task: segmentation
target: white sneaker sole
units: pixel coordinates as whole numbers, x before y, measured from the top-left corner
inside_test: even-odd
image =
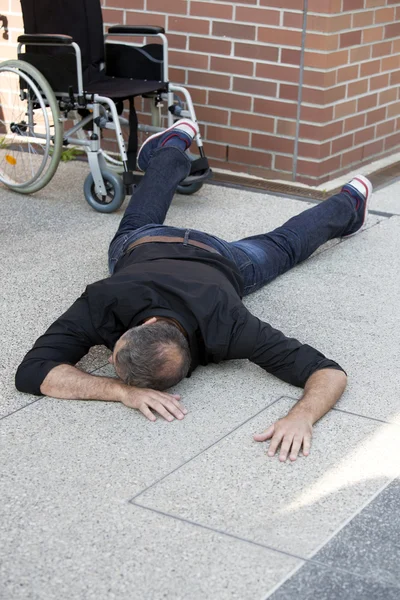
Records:
[[[345,239],[352,237],[362,232],[366,228],[367,224],[368,214],[369,210],[368,206],[372,195],[373,190],[371,182],[365,177],[361,175],[357,175],[350,181],[356,180],[360,183],[366,188],[367,192],[365,204],[365,210],[364,215],[363,222],[360,228],[355,232],[351,234],[342,237]],[[352,182],[348,182],[349,184]],[[355,190],[358,191],[360,190]]]

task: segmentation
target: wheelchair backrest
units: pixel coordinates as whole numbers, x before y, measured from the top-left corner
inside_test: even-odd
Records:
[[[25,33],[62,34],[71,36],[80,47],[82,55],[82,64],[85,84],[94,79],[98,74],[101,64],[104,60],[104,45],[103,24],[100,0],[21,0]],[[46,64],[45,56],[59,57],[71,55],[71,51],[56,47],[35,47],[31,46],[27,48],[30,54],[43,57],[42,64],[37,66],[42,71],[42,67]],[[66,81],[64,73],[63,85],[71,85],[71,81]],[[53,77],[46,76],[49,80]]]

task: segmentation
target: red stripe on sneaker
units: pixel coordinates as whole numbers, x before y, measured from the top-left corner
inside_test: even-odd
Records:
[[[363,185],[365,189],[365,198],[367,199],[369,194],[369,190],[366,184],[362,180],[357,177],[355,177],[354,180],[355,180]]]
[[[180,125],[185,125],[191,128],[195,136],[197,135],[197,131],[194,126],[190,123],[185,121],[185,122]]]

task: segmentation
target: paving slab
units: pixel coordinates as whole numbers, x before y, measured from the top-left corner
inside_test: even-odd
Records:
[[[187,598],[202,599],[210,597],[248,599],[261,596],[280,581],[299,563],[298,559],[271,552],[265,549],[145,511],[129,504],[129,498],[201,451],[246,418],[260,399],[243,398],[240,410],[236,404],[229,411],[230,397],[218,404],[213,397],[204,405],[199,404],[183,422],[168,423],[161,421],[150,423],[132,410],[108,403],[59,401],[46,399],[3,419],[0,424],[2,454],[0,484],[0,520],[2,524],[0,598],[22,600],[123,598]]]
[[[271,459],[265,455],[266,446],[250,441],[254,432],[261,431],[287,413],[294,401],[282,399],[246,423],[217,444],[133,499],[134,503],[255,542],[270,547],[306,558],[338,528],[378,490],[398,473],[400,466],[397,458],[400,447],[399,428],[356,416],[333,411],[324,417],[315,428],[312,451],[309,457],[281,464],[277,457]]]
[[[338,405],[340,408],[379,419],[400,423],[400,408],[398,394],[398,366],[400,358],[400,347],[398,343],[398,332],[400,328],[400,288],[399,284],[400,262],[400,217],[392,217],[332,249],[315,256],[272,283],[263,290],[247,298],[247,305],[251,311],[284,332],[314,346],[342,365],[349,375],[349,385]]]
[[[394,214],[400,214],[400,178],[399,180],[378,190],[374,192],[371,201],[371,209],[374,210],[381,211]]]
[[[8,552],[9,559],[0,565],[0,597],[5,600],[121,600],[144,599],[203,600],[207,598],[250,600],[261,597],[300,563],[297,559],[284,555],[134,507],[118,499],[113,506],[101,507],[101,498],[79,497],[79,502],[62,505],[54,492],[45,510],[40,504],[35,505],[26,498],[22,511],[16,514],[11,522],[13,529],[2,538],[2,552]]]

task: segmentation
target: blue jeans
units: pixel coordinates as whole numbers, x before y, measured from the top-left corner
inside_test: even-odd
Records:
[[[144,236],[177,236],[202,242],[213,248],[236,264],[244,280],[244,295],[252,293],[307,258],[320,246],[330,239],[344,235],[356,222],[359,217],[355,209],[355,200],[346,193],[340,193],[292,218],[283,225],[271,232],[249,237],[231,243],[201,231],[167,226],[163,224],[178,184],[189,174],[190,163],[186,154],[179,149],[174,147],[156,149],[142,180],[134,192],[109,249],[109,270],[113,273],[116,263],[131,243]]]

